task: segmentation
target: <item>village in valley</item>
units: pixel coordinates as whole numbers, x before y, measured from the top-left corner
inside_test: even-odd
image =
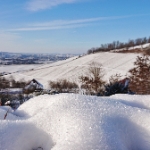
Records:
[[[31,64],[43,64],[50,63],[62,60],[64,60],[77,55],[73,54],[35,54],[37,53],[33,54],[27,53],[28,54],[24,53],[16,53],[4,52],[0,52],[0,65],[13,65],[26,64],[30,65]]]

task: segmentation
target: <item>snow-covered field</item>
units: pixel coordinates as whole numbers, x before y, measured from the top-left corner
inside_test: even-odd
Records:
[[[45,88],[49,87],[48,86],[48,81],[54,81],[60,79],[66,79],[77,82],[78,84],[78,80],[79,76],[86,74],[88,70],[89,64],[93,62],[97,62],[102,64],[105,74],[104,78],[107,82],[111,75],[115,75],[117,73],[126,76],[128,72],[128,70],[134,67],[133,63],[136,59],[136,57],[140,54],[128,54],[104,52],[103,53],[99,53],[87,55],[80,57],[75,57],[62,61],[57,62],[52,64],[48,64],[33,68],[35,69],[33,70],[23,72],[15,73],[11,74],[17,79],[15,80],[19,80],[23,78],[26,80],[31,80],[34,78],[44,85]]]
[[[17,72],[21,72],[27,70],[33,69],[39,66],[42,66],[40,65],[0,65],[0,72],[12,73]]]
[[[150,95],[145,96],[131,95],[116,95],[109,97],[101,97],[80,95],[70,94],[61,94],[57,95],[45,95],[33,98],[23,104],[19,108],[16,112],[10,111],[5,121],[3,118],[9,107],[0,107],[0,150],[150,150]]]

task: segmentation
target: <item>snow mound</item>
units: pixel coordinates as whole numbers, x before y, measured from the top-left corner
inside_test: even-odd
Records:
[[[37,150],[41,149],[46,150],[116,150],[149,150],[150,148],[150,101],[150,95],[146,96],[126,95],[116,95],[109,97],[103,97],[89,96],[70,94],[61,94],[57,95],[45,95],[33,98],[22,105],[21,105],[17,111],[7,115],[9,116],[4,120],[0,117],[0,150]],[[0,115],[8,110],[0,106]]]

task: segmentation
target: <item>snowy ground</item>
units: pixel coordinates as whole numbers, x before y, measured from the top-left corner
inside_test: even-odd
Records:
[[[104,53],[99,53],[87,55],[80,57],[75,57],[62,61],[57,62],[52,64],[48,64],[44,65],[34,68],[34,70],[27,71],[20,73],[15,73],[11,74],[16,78],[14,79],[19,80],[23,78],[26,80],[31,80],[34,78],[42,84],[43,84],[46,89],[48,87],[48,83],[51,79],[51,81],[55,81],[61,79],[66,79],[77,82],[78,83],[79,76],[84,75],[88,71],[89,65],[89,64],[93,62],[97,62],[103,65],[103,68],[105,73],[104,80],[108,81],[110,76],[117,74],[115,73],[121,74],[124,78],[128,73],[129,69],[133,68],[134,66],[134,62],[139,54],[128,54],[118,53],[102,52]]]
[[[34,64],[36,65],[0,65],[0,72],[12,73],[17,72],[21,72],[27,70],[33,69],[39,66],[40,66],[42,65],[38,65]]]
[[[147,43],[145,44],[132,47],[129,47],[128,50],[132,50],[137,49],[143,50],[149,47],[150,47],[150,43]],[[125,48],[121,48],[123,49],[119,49],[111,50],[111,52],[117,52],[122,51],[127,49]]]
[[[5,121],[3,119],[4,115],[8,109],[8,107],[0,107],[0,150],[34,150],[40,147],[44,148],[39,150],[150,150],[150,95],[145,96],[131,95],[116,95],[109,97],[101,97],[89,96],[70,94],[61,94],[57,95],[45,95],[33,98],[23,104],[19,108],[16,112],[10,111]]]

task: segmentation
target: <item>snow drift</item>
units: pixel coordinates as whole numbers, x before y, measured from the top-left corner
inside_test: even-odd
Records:
[[[15,113],[11,110],[6,119],[7,120],[3,120],[4,115],[9,107],[0,107],[0,150],[41,150],[39,149],[47,150],[119,150],[149,150],[150,148],[150,96],[124,95],[116,95],[109,97],[103,97],[89,96],[70,94],[61,94],[57,95],[45,95],[33,98],[22,105],[19,108]]]

